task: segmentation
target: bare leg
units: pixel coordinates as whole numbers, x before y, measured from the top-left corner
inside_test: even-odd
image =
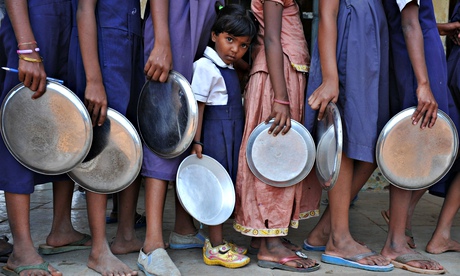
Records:
[[[84,238],[83,234],[75,230],[71,221],[71,208],[74,186],[74,182],[69,180],[70,181],[58,181],[53,183],[53,220],[51,230],[46,240],[46,245],[58,247],[66,245],[70,243],[78,241]],[[83,245],[91,245],[91,240],[90,240]]]
[[[166,194],[168,182],[167,181],[151,178],[145,178],[145,205],[147,225],[146,226],[146,235],[143,247],[143,251],[146,253],[150,252],[158,248],[165,248],[163,237],[163,213]]]
[[[326,244],[328,240],[331,229],[331,218],[330,213],[329,206],[327,206],[320,219],[316,225],[308,235],[307,240],[310,245],[317,246],[322,246]],[[351,196],[350,200],[357,195],[374,171],[377,166],[373,163],[354,161],[353,172],[353,177],[350,196]],[[317,181],[316,175],[310,173],[308,181]]]
[[[412,195],[412,191],[403,190],[392,185],[390,187],[390,217],[388,233],[386,242],[381,252],[386,258],[393,260],[401,255],[415,253],[415,251],[410,248],[406,240],[405,231],[406,221]],[[411,261],[406,264],[411,266],[424,269],[439,270],[443,269],[441,265],[435,261]]]
[[[220,225],[212,226],[208,226],[209,232],[209,239],[211,243],[212,247],[215,247],[223,244],[223,226],[221,223]]]
[[[30,232],[30,194],[14,194],[5,192],[5,196],[8,218],[11,231],[14,241],[13,250],[7,262],[7,267],[10,269],[14,269],[20,266],[41,264],[45,261],[42,258],[37,252],[34,247]],[[38,270],[28,270],[23,272],[23,274],[28,273],[31,275],[47,275],[44,271]],[[49,264],[48,268],[52,275],[62,275],[62,273],[58,271]]]
[[[438,254],[449,251],[460,251],[460,243],[456,241],[451,239],[451,229],[454,218],[458,211],[460,207],[460,174],[457,174],[450,187],[446,197],[443,204],[440,215],[438,219],[437,225],[432,237],[428,243],[426,247],[426,251],[433,254]]]
[[[139,176],[132,184],[122,191],[118,193],[119,197],[119,221],[116,235],[115,239],[111,245],[111,249],[112,253],[117,254],[125,254],[133,252],[138,252],[142,247],[143,242],[136,237],[134,226],[134,219],[136,212],[137,202],[141,180]]]
[[[370,252],[372,251],[368,248],[355,241],[352,237],[349,230],[349,206],[352,196],[351,192],[354,169],[354,162],[345,155],[342,155],[342,159],[340,172],[337,183],[328,193],[331,223],[331,232],[326,247],[325,253],[331,255],[348,258],[361,254]],[[388,265],[390,261],[380,255],[374,255],[362,259],[357,262],[369,265]]]
[[[88,218],[92,236],[92,246],[88,261],[88,267],[103,275],[137,275],[137,272],[130,268],[113,255],[109,247],[106,237],[105,216],[107,205],[107,195],[94,193],[88,191],[86,192],[87,202]]]
[[[175,211],[176,215],[175,222],[174,232],[181,235],[186,235],[196,233],[197,230],[194,224],[193,218],[187,212],[182,206],[180,203],[179,199],[177,198],[177,194],[175,194]]]

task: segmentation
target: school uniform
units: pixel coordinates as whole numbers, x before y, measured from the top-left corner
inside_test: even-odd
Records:
[[[235,184],[238,164],[238,158],[244,127],[244,112],[242,104],[242,96],[238,76],[232,65],[225,64],[214,49],[207,47],[204,53],[204,57],[194,63],[194,73],[192,83],[192,90],[197,101],[206,103],[203,116],[201,141],[203,142],[203,153],[217,160],[227,171]]]
[[[68,77],[68,57],[72,18],[71,0],[29,0],[28,3],[31,26],[36,40],[40,49],[40,54],[43,58],[43,65],[48,76],[67,81]],[[64,180],[69,179],[66,175],[56,176],[46,176],[35,173],[26,168],[14,159],[6,147],[2,139],[0,142],[0,190],[12,193],[25,194],[30,194],[35,190],[33,185],[58,180]],[[0,65],[13,68],[18,68],[17,43],[11,23],[7,14],[5,14],[5,18],[2,20],[0,30]],[[15,85],[19,84],[18,75],[0,70],[0,87],[1,91],[0,102],[2,102],[8,93]]]
[[[337,103],[343,125],[343,150],[349,158],[367,162],[375,162],[375,145],[380,132],[389,118],[388,55],[388,28],[383,8],[380,0],[361,1],[357,0],[341,0],[337,20],[337,50],[336,54],[339,80],[339,97]],[[316,41],[313,51],[305,106],[305,126],[315,136],[315,126],[317,119],[317,111],[312,109],[307,103],[308,99],[321,84],[322,80],[320,57]]]
[[[173,69],[181,74],[190,82],[193,74],[193,63],[197,58],[202,57],[205,48],[210,40],[211,28],[217,15],[215,9],[216,0],[188,1],[190,0],[176,0],[170,1],[169,16],[169,27],[173,64]],[[146,177],[169,181],[175,180],[176,175],[179,164],[185,157],[189,155],[189,150],[177,157],[169,159],[162,158],[155,154],[144,144],[143,147],[144,153],[141,174]],[[144,60],[146,63],[154,45],[155,37],[152,19],[150,13],[145,21],[144,38]]]

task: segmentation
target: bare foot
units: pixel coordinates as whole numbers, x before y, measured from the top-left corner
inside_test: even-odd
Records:
[[[132,240],[128,240],[114,239],[110,246],[110,248],[113,254],[117,255],[122,254],[126,254],[135,252],[139,252],[143,245],[143,241],[140,240],[136,238]]]
[[[402,255],[409,254],[421,254],[416,251],[412,249],[406,244],[404,246],[400,246],[392,247],[385,245],[381,253],[382,255],[391,260],[394,260],[398,257]],[[442,270],[444,269],[442,265],[440,265],[437,261],[429,259],[431,260],[416,260],[407,262],[406,265],[414,267],[423,269],[436,270]]]
[[[44,263],[44,261],[40,255],[34,250],[27,250],[21,251],[17,250],[13,250],[7,262],[6,269],[13,271],[17,268],[23,266],[38,265]],[[48,275],[59,276],[63,274],[52,266],[48,264],[47,271],[42,269],[30,269],[21,271],[19,275],[38,275],[36,276],[44,275]]]
[[[104,276],[113,275],[124,275],[126,276],[137,275],[137,271],[133,270],[125,264],[110,252],[107,252],[99,254],[94,254],[91,251],[88,262],[87,266],[97,272]]]
[[[351,236],[345,237],[336,241],[332,239],[327,243],[326,247],[325,254],[336,256],[344,258],[352,258],[358,255],[373,252],[368,247],[354,240]],[[358,263],[366,265],[386,266],[386,265],[390,264],[390,260],[384,256],[379,254],[375,255],[368,256],[357,261]]]
[[[445,252],[452,251],[460,252],[460,243],[456,241],[449,238],[438,238],[432,237],[430,241],[428,243],[426,247],[426,251],[429,253],[434,254],[440,254]]]
[[[85,236],[81,233],[75,230],[67,232],[68,233],[54,232],[50,233],[46,240],[46,245],[56,247],[63,246],[82,240]],[[82,245],[89,246],[92,244],[93,243],[90,239]]]
[[[260,249],[257,255],[258,260],[275,262],[279,262],[283,259],[287,257],[291,257],[294,255],[293,251],[285,247],[282,242],[281,238],[263,238],[260,245]],[[318,263],[317,261],[310,258],[301,259],[287,262],[286,261],[285,265],[297,268],[307,268],[316,266]]]
[[[281,237],[282,244],[288,249],[294,252],[299,251],[303,250],[302,249],[301,247],[293,243],[288,239],[284,237],[282,239]],[[260,248],[261,240],[260,238],[253,238],[251,241],[251,242],[250,246],[255,249],[259,249]]]

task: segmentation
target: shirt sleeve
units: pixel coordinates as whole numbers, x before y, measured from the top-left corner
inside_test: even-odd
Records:
[[[213,87],[215,82],[215,75],[211,74],[209,68],[214,65],[206,58],[202,58],[193,63],[194,68],[191,86],[194,94],[197,101],[206,103]]]
[[[420,6],[420,0],[396,0],[397,3],[399,7],[400,11],[402,11],[408,3],[416,1],[418,6]]]

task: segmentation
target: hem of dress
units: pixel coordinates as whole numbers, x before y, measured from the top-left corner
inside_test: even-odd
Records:
[[[234,221],[233,223],[233,227],[236,231],[241,233],[242,234],[247,236],[258,237],[270,237],[287,236],[288,232],[288,228],[284,228],[266,229],[267,228],[261,229],[256,229],[244,226]]]

